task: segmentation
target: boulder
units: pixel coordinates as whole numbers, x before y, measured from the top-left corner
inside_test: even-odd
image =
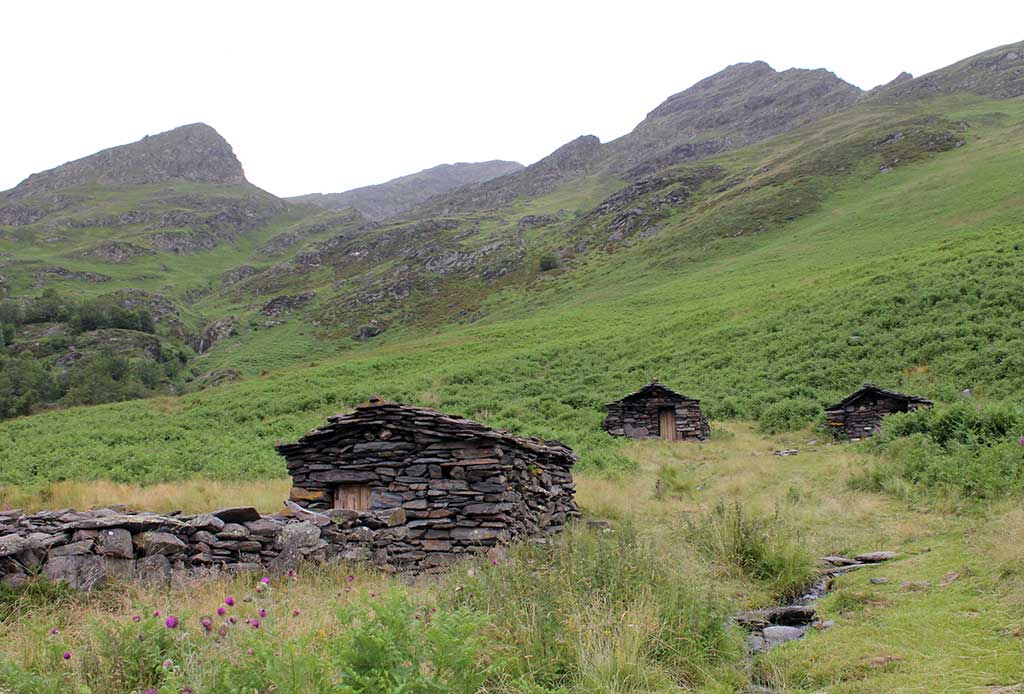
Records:
[[[261,514],[253,507],[234,507],[221,509],[211,514],[226,523],[242,523],[261,519]]]
[[[187,549],[186,543],[179,538],[171,534],[163,532],[151,532],[143,534],[140,539],[137,535],[134,542],[138,545],[141,538],[141,547],[146,557],[151,557],[157,555],[175,555],[184,553]]]
[[[90,539],[53,547],[49,551],[49,558],[86,555],[91,553],[94,545],[94,540]]]
[[[213,514],[209,513],[204,513],[193,517],[186,522],[188,526],[196,530],[203,530],[213,532],[218,532],[224,527],[225,521]]]
[[[898,557],[899,553],[892,551],[874,551],[855,556],[855,561],[862,563],[878,563],[888,561]]]
[[[0,536],[0,557],[10,556],[21,552],[32,547],[29,540],[17,534],[12,534]]]
[[[95,551],[98,555],[124,559],[132,559],[134,555],[134,550],[131,533],[127,530],[122,528],[112,528],[100,531],[96,539]]]

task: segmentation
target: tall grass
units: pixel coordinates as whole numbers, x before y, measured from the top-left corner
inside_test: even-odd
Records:
[[[815,562],[811,553],[785,525],[779,514],[769,517],[758,516],[749,512],[738,501],[730,506],[720,501],[710,513],[696,521],[688,521],[688,537],[709,556],[765,584],[778,599],[787,600],[797,597],[811,584],[815,576]]]

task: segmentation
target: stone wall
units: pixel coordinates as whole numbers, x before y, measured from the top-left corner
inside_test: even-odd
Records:
[[[680,440],[706,440],[710,435],[709,422],[700,409],[699,401],[691,399],[648,397],[649,398],[626,399],[606,405],[608,413],[602,425],[603,429],[613,436],[624,436],[630,438],[660,438],[660,409],[667,407],[674,408],[676,419],[676,438]]]
[[[332,417],[326,427],[311,432],[295,443],[278,447],[294,480],[291,501],[311,511],[334,515],[352,512],[334,509],[334,490],[340,485],[363,485],[369,488],[369,511],[398,514],[405,518],[392,541],[374,548],[373,560],[380,564],[430,572],[440,570],[463,556],[481,552],[521,537],[559,533],[569,517],[578,516],[570,467],[575,460],[570,450],[559,443],[516,437],[467,420],[446,416],[431,410],[381,402],[357,408],[354,414]]]

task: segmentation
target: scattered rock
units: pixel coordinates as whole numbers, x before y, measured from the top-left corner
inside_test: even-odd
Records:
[[[870,580],[871,583],[877,585],[885,584],[889,582],[889,579],[885,577],[872,577]]]
[[[892,551],[875,551],[856,555],[855,560],[860,563],[878,563],[892,560],[898,557],[899,553]]]
[[[258,520],[262,517],[255,507],[247,506],[249,507],[236,507],[224,508],[213,512],[213,515],[226,523],[245,523],[245,522]]]

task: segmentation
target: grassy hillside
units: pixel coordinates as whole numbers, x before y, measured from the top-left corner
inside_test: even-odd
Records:
[[[1024,284],[1018,269],[1024,237],[1024,199],[1021,185],[1024,102],[958,97],[905,107],[897,123],[938,112],[946,122],[964,122],[963,146],[941,153],[920,152],[880,173],[885,158],[868,145],[840,177],[801,173],[798,156],[871,122],[886,132],[874,105],[831,117],[821,130],[789,136],[707,163],[738,172],[755,165],[780,172],[761,192],[760,203],[817,188],[819,197],[795,219],[775,221],[749,233],[700,235],[701,220],[727,211],[748,219],[761,205],[702,188],[693,210],[671,215],[658,235],[615,252],[598,251],[483,300],[478,323],[435,330],[397,329],[370,345],[333,347],[295,329],[263,339],[228,341],[222,357],[210,356],[210,365],[249,364],[252,374],[264,355],[309,353],[313,359],[249,381],[182,397],[72,410],[0,424],[0,482],[21,484],[91,477],[153,481],[200,475],[225,478],[281,475],[284,467],[270,449],[275,439],[291,439],[329,414],[378,392],[385,397],[430,405],[531,434],[561,438],[580,451],[582,468],[626,466],[616,443],[600,432],[601,404],[655,376],[702,400],[713,417],[757,417],[769,428],[795,427],[813,418],[819,409],[867,379],[949,401],[968,386],[982,399],[1011,398],[1024,386],[1021,322]]]

